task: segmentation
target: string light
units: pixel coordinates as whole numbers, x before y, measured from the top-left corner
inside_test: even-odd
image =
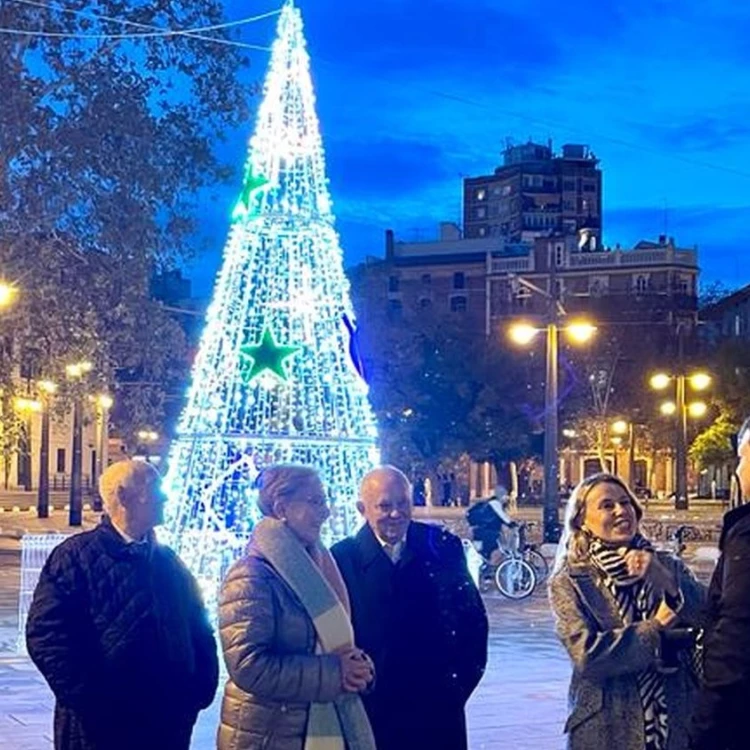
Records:
[[[245,173],[246,180],[231,229],[192,374],[192,383],[171,449],[165,487],[168,497],[164,536],[200,580],[211,607],[222,575],[244,548],[258,515],[253,484],[260,469],[273,462],[293,462],[311,465],[319,471],[332,503],[332,514],[323,535],[328,543],[353,531],[360,521],[355,506],[358,482],[379,459],[375,419],[368,400],[368,388],[350,362],[348,332],[342,317],[353,317],[342,252],[334,224],[325,173],[324,157],[300,12],[287,2],[281,13],[256,128]]]

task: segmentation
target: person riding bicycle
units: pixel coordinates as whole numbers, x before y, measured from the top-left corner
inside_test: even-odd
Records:
[[[486,561],[490,562],[493,555],[500,547],[506,531],[514,530],[519,526],[508,513],[509,497],[502,487],[497,486],[493,495],[488,498],[478,500],[467,512],[466,518],[471,528],[473,539],[481,544],[479,552]]]

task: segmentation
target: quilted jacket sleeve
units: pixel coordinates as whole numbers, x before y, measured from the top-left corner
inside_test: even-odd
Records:
[[[29,655],[50,686],[58,701],[65,706],[81,712],[95,711],[107,692],[99,674],[95,640],[91,635],[92,627],[84,615],[87,610],[84,588],[79,576],[74,545],[65,543],[51,554],[40,575],[28,616],[26,638]]]
[[[278,619],[289,615],[279,606],[274,593],[274,573],[261,561],[250,558],[240,562],[230,571],[222,587],[219,612],[220,634],[227,669],[233,682],[244,691],[269,700],[300,702],[331,702],[343,692],[339,657],[335,655],[319,655],[284,652],[279,646],[277,634],[282,626]]]
[[[581,676],[596,680],[603,680],[625,674],[636,673],[656,663],[660,640],[658,623],[652,619],[604,631],[589,617],[570,577],[564,571],[553,576],[550,582],[550,599],[556,622],[557,632],[573,663],[574,668]]]

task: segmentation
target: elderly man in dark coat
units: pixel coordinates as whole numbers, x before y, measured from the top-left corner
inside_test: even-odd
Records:
[[[692,750],[744,750],[749,747],[747,717],[750,693],[750,505],[744,505],[726,514],[719,544],[721,556],[709,587],[707,624],[704,637],[703,686],[693,720],[691,746]],[[750,418],[745,421],[737,436],[739,463],[737,473],[743,498],[750,499]]]
[[[158,472],[145,462],[121,461],[108,468],[101,477],[100,489],[107,514],[96,529],[71,537],[54,550],[43,569],[31,606],[26,633],[29,654],[55,693],[55,749],[62,750],[188,750],[193,726],[199,711],[212,703],[218,681],[217,645],[194,578],[171,550],[157,543],[152,529],[162,522],[163,497]]]
[[[372,657],[375,665],[375,688],[363,698],[379,749],[390,750],[414,750],[418,748],[461,750],[467,747],[465,704],[481,678],[487,659],[487,620],[482,600],[468,573],[462,545],[457,537],[436,527],[411,521],[412,489],[407,477],[395,468],[386,466],[367,474],[362,484],[358,506],[367,523],[355,537],[340,541],[332,549],[350,594],[356,643]]]

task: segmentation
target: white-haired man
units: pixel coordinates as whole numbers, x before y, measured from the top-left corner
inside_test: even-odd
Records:
[[[395,467],[385,466],[370,472],[362,482],[358,507],[367,522],[355,537],[346,539],[331,548],[349,590],[356,641],[374,660],[376,679],[373,691],[363,696],[378,748],[389,750],[413,750],[423,748],[461,750],[467,746],[464,706],[483,674],[487,657],[487,617],[479,594],[469,575],[461,540],[438,527],[412,521],[412,487],[406,476]]]
[[[96,529],[70,537],[53,551],[42,571],[30,610],[26,634],[29,654],[49,684],[56,698],[54,732],[56,750],[188,750],[197,712],[211,704],[218,684],[217,646],[195,580],[171,550],[155,541],[153,529],[162,522],[163,496],[157,471],[149,464],[127,460],[113,464],[101,475],[100,490],[106,513]]]

